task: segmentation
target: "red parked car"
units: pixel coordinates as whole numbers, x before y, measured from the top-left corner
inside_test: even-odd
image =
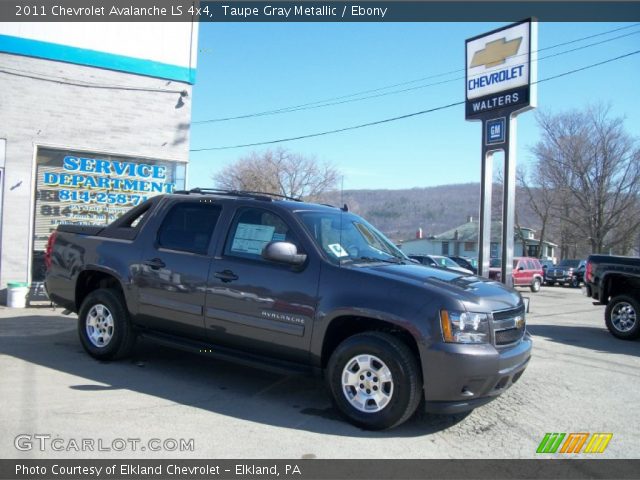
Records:
[[[537,258],[527,257],[514,257],[513,262],[513,286],[520,286],[529,287],[532,292],[538,292],[543,281],[543,269],[541,263]],[[490,261],[489,278],[497,281],[501,281],[501,259],[493,259]]]

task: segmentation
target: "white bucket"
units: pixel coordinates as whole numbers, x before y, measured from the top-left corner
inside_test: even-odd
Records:
[[[25,308],[27,296],[29,292],[29,287],[28,283],[24,282],[8,282],[7,287],[7,306],[11,308]]]

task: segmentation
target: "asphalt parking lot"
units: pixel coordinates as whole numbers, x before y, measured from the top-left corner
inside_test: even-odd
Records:
[[[268,373],[146,343],[139,344],[134,358],[112,364],[95,361],[83,352],[75,331],[76,318],[47,308],[0,309],[0,458],[134,458],[535,458],[535,450],[546,432],[612,432],[613,438],[600,458],[639,458],[637,408],[640,402],[640,341],[626,342],[612,337],[604,326],[602,306],[595,306],[576,289],[544,286],[538,295],[522,290],[531,300],[528,328],[535,341],[532,362],[519,382],[497,400],[464,416],[433,416],[421,413],[399,428],[385,432],[364,432],[339,419],[321,382],[316,379]],[[101,440],[103,449],[114,446],[115,439],[141,439],[134,450],[76,452],[72,443],[87,439]],[[21,451],[14,446],[16,436],[42,434],[61,439],[57,445],[64,450],[40,449],[37,441],[31,450]],[[151,439],[192,441],[193,451],[143,450]]]

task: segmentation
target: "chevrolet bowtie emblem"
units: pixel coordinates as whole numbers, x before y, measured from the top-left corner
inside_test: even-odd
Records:
[[[487,68],[503,64],[507,58],[516,55],[522,41],[522,37],[505,42],[505,38],[493,41],[486,44],[484,49],[475,52],[471,62],[470,67],[475,67],[484,65]]]

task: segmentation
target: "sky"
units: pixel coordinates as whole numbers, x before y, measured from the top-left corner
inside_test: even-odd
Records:
[[[197,79],[192,92],[191,150],[261,142],[331,130],[408,114],[464,100],[464,40],[506,25],[506,23],[200,23]],[[331,135],[262,146],[191,152],[187,187],[213,186],[211,175],[252,152],[281,147],[331,163],[342,172],[344,189],[398,189],[480,181],[481,155],[481,123],[465,121],[462,105],[402,120]],[[640,130],[640,95],[637,80],[640,73],[640,55],[636,55],[538,85],[538,109],[518,115],[517,165],[529,165],[532,160],[531,147],[540,139],[535,112],[557,113],[603,102],[611,106],[612,115],[624,117],[627,130],[637,135]],[[585,46],[579,50],[538,61],[539,80],[640,49],[640,24],[620,23],[542,23],[538,24],[539,49],[616,29],[620,30],[540,52],[541,57]],[[421,86],[410,91],[319,108],[202,124],[196,122],[263,112],[345,96],[368,90],[382,89],[364,96]],[[383,87],[401,83],[406,84],[389,90]],[[586,45],[611,40],[591,47]]]

